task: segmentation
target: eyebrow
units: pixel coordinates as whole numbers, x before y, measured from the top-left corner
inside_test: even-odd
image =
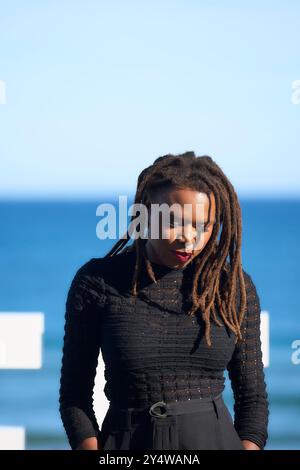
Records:
[[[215,217],[213,221],[209,221],[208,219],[208,221],[204,221],[204,225],[207,225],[213,223],[215,224],[216,223],[216,219]],[[171,213],[171,218],[177,219],[178,217],[176,215],[172,214]]]
[[[205,220],[204,225],[206,225],[210,223],[216,223],[216,219],[212,220],[214,221],[206,221]]]

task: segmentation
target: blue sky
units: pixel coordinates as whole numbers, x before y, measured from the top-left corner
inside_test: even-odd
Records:
[[[300,3],[296,1],[165,1],[13,1],[1,2],[0,31],[0,80],[5,83],[5,103],[0,105],[0,197],[91,197],[106,193],[122,194],[135,191],[138,174],[159,155],[193,150],[199,155],[211,155],[231,180],[240,195],[300,196],[300,104],[292,104],[292,81],[300,79]]]

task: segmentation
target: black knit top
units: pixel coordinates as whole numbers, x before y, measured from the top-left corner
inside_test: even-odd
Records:
[[[108,400],[124,407],[141,407],[159,401],[185,400],[199,397],[216,396],[224,390],[224,371],[227,367],[234,395],[234,424],[240,438],[250,440],[263,449],[268,438],[268,398],[263,367],[260,334],[260,301],[254,284],[250,276],[243,270],[247,294],[247,307],[242,327],[243,341],[235,344],[234,333],[223,323],[221,328],[211,319],[211,347],[207,346],[204,334],[204,323],[199,310],[193,317],[186,314],[191,305],[191,283],[194,261],[180,269],[152,263],[157,281],[155,285],[144,268],[139,283],[139,293],[136,298],[130,294],[136,256],[135,251],[123,252],[109,258],[92,258],[79,269],[73,279],[67,296],[65,318],[65,330],[59,396],[61,417],[71,448],[75,449],[83,439],[99,435],[99,428],[93,408],[93,389],[98,357],[100,350],[105,366],[105,385],[104,392]]]

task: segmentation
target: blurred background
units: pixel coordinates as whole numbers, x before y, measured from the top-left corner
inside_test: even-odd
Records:
[[[300,355],[295,354],[295,341],[300,340],[299,314],[300,296],[299,284],[300,176],[299,148],[300,106],[300,4],[296,0],[252,2],[224,1],[101,1],[13,1],[1,3],[0,32],[0,312],[43,312],[45,320],[42,367],[36,370],[0,369],[0,426],[23,426],[26,430],[26,449],[69,449],[58,411],[58,394],[66,294],[76,270],[89,259],[105,255],[116,240],[101,240],[96,237],[97,206],[103,202],[118,204],[118,195],[128,195],[128,205],[132,203],[139,173],[161,155],[192,150],[198,155],[210,155],[221,167],[233,184],[240,199],[243,219],[243,268],[253,276],[263,309],[270,313],[270,364],[265,369],[270,405],[269,439],[265,449],[300,449]],[[231,388],[227,379],[226,402],[232,407]]]

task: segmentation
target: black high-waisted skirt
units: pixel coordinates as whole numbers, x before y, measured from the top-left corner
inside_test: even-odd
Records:
[[[99,437],[101,448],[105,450],[208,450],[212,449],[219,450],[244,450],[243,445],[235,429],[231,415],[221,394],[215,397],[172,402],[157,402],[145,408],[123,408],[110,404],[102,424]]]

